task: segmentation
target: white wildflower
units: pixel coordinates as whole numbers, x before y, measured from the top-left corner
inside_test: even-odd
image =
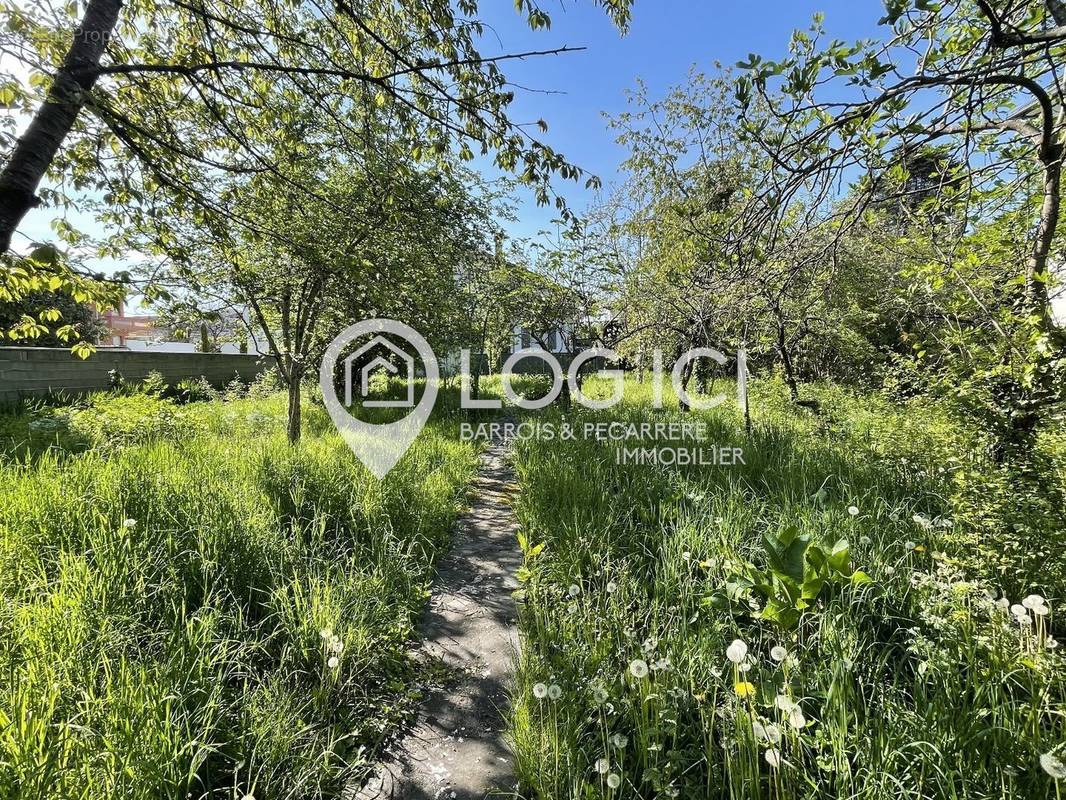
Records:
[[[741,639],[735,639],[729,646],[726,651],[726,655],[729,660],[735,664],[739,664],[743,662],[748,652],[748,646]]]
[[[621,783],[621,779],[619,775],[615,773],[610,773],[607,777],[606,781],[609,788],[616,789],[620,787]]]
[[[780,751],[775,748],[770,748],[765,752],[764,757],[767,763],[773,768],[779,768],[781,761],[781,756]]]
[[[611,738],[611,742],[615,747],[620,748],[624,748],[628,743],[628,738],[623,734],[619,733],[615,733]]]
[[[558,700],[561,696],[562,692],[561,687],[557,684],[553,684],[548,687],[547,693],[549,700]]]
[[[781,662],[787,658],[788,652],[786,648],[780,645],[777,645],[772,648],[770,652],[771,657],[774,661]]]
[[[629,670],[632,675],[637,678],[645,678],[648,674],[649,668],[647,663],[641,659],[634,659],[629,666]]]
[[[605,774],[609,772],[610,768],[610,764],[608,758],[599,758],[595,763],[595,769],[597,773],[601,774]]]
[[[327,664],[330,669],[334,669],[338,668],[340,661],[336,656],[333,656],[328,659]]]
[[[1041,755],[1039,759],[1042,769],[1055,780],[1066,780],[1066,764],[1057,756],[1053,753],[1049,752]]]
[[[847,511],[850,516],[856,516],[859,514],[859,510],[857,506],[852,505],[848,507]]]
[[[536,698],[541,699],[546,697],[548,693],[548,687],[543,683],[536,683],[533,688],[533,693]]]

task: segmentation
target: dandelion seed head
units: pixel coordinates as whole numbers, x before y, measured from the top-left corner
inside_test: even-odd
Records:
[[[570,597],[576,597],[580,594],[581,590],[579,585],[575,583],[569,586],[568,593]]]
[[[549,699],[554,701],[560,699],[562,692],[561,687],[557,684],[553,684],[548,687],[547,694]]]
[[[330,669],[334,669],[338,668],[340,663],[339,658],[335,656],[332,656],[328,659],[327,664]]]
[[[1045,599],[1041,596],[1037,594],[1030,594],[1021,601],[1021,605],[1027,609],[1032,609],[1038,606],[1041,606],[1045,604]]]
[[[765,761],[773,768],[779,768],[781,761],[780,751],[775,748],[770,748],[765,752],[764,757]]]
[[[726,651],[727,659],[737,665],[743,662],[748,652],[748,646],[741,639],[735,639],[729,646]]]
[[[648,674],[649,668],[647,662],[641,659],[634,659],[629,666],[629,670],[632,675],[637,678],[645,678]]]
[[[596,686],[593,690],[593,698],[597,705],[601,705],[607,701],[608,697],[608,692],[603,686]]]
[[[137,524],[137,520],[130,518],[126,518],[123,523],[123,527],[127,529],[131,529],[135,528]]]
[[[770,654],[772,659],[777,662],[782,662],[788,657],[788,652],[786,648],[780,645],[776,645],[771,649]]]
[[[853,517],[859,515],[859,510],[857,506],[852,505],[847,508],[848,514]]]
[[[599,758],[595,763],[595,769],[597,773],[601,774],[605,774],[609,772],[610,768],[610,764],[608,758]]]
[[[535,697],[539,699],[543,699],[547,696],[548,692],[548,688],[546,684],[542,683],[536,683],[533,687],[533,693]]]
[[[628,743],[628,738],[624,734],[618,733],[614,733],[611,738],[611,742],[615,747],[620,748],[624,748]]]
[[[615,773],[610,773],[607,777],[606,781],[609,788],[616,789],[620,787],[621,783],[621,779],[619,775]]]
[[[606,585],[606,591],[609,593],[613,593],[618,589],[617,584],[613,581],[609,581]]]
[[[793,708],[789,713],[789,723],[795,730],[802,730],[806,725],[807,721],[801,709],[798,706]]]
[[[1041,755],[1039,759],[1042,769],[1055,780],[1066,780],[1066,764],[1057,756],[1053,753],[1049,752]]]

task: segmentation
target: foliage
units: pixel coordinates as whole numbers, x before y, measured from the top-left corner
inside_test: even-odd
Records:
[[[757,618],[775,624],[784,630],[795,630],[799,625],[804,613],[828,599],[838,584],[848,581],[857,585],[870,582],[868,574],[850,568],[850,547],[846,539],[839,540],[829,549],[813,541],[810,533],[801,533],[793,523],[779,533],[765,532],[762,537],[766,566],[761,568],[749,563],[743,571],[727,580],[724,591],[713,594],[708,598],[709,606],[730,611],[736,606]]]
[[[0,463],[0,525],[3,634],[0,638],[0,785],[3,793],[37,797],[146,798],[198,796],[331,797],[362,775],[417,696],[416,672],[405,651],[435,555],[445,543],[474,462],[472,450],[435,421],[384,484],[362,471],[321,410],[309,408],[303,445],[291,449],[284,439],[285,397],[186,406],[181,412],[188,428],[175,433],[169,421],[152,422],[152,409],[172,421],[166,402],[142,397],[109,398],[96,412],[124,429],[126,419],[154,427],[158,436],[104,452],[42,454],[35,462]]]
[[[1066,697],[1058,611],[1066,581],[1061,550],[1066,533],[1061,515],[1025,510],[995,478],[1000,469],[979,446],[987,432],[967,429],[941,404],[917,397],[904,406],[836,386],[810,386],[824,413],[815,417],[792,405],[783,382],[758,380],[752,383],[753,432],[746,437],[735,405],[680,415],[674,400],[660,413],[650,411],[651,386],[627,382],[625,403],[607,412],[578,411],[569,423],[685,420],[707,424],[705,446],[743,447],[744,464],[714,468],[619,463],[615,445],[593,440],[516,442],[516,461],[521,487],[517,510],[527,549],[520,624],[524,637],[510,727],[521,782],[544,798],[640,796],[764,798],[1023,798],[1053,796],[1056,787],[1039,760],[1060,746],[1066,733],[1059,710]],[[831,557],[840,569],[793,629],[776,617],[730,613],[704,601],[754,565],[781,600],[815,588]],[[976,497],[961,486],[983,486],[998,505],[996,515],[974,517]],[[1010,555],[991,560],[990,530],[1010,531]],[[1051,448],[1058,460],[1044,479],[1062,481],[1063,450]],[[654,448],[694,446],[692,442],[658,440]]]

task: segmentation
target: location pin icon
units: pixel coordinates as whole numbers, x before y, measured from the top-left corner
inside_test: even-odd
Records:
[[[389,319],[370,319],[350,326],[334,339],[327,348],[320,367],[320,386],[327,411],[344,439],[360,461],[379,479],[383,478],[396,464],[409,448],[428,420],[434,406],[438,390],[439,366],[435,354],[426,339],[408,325]],[[345,400],[350,404],[355,383],[365,390],[364,375],[353,375],[355,358],[378,345],[395,353],[404,364],[404,368],[398,371],[392,363],[380,359],[384,366],[408,382],[407,401],[366,401],[364,406],[414,407],[410,414],[396,422],[377,424],[363,422],[352,415],[338,397],[335,382],[337,364],[345,350],[353,341],[370,334],[376,335],[369,343],[345,358],[344,367]],[[423,363],[425,375],[425,390],[419,402],[414,404],[414,385],[415,371],[413,358],[383,335],[402,338],[414,346]],[[376,359],[363,369],[364,374],[380,360]]]

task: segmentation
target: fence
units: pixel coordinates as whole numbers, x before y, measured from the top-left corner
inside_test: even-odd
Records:
[[[151,372],[159,372],[168,383],[175,383],[183,379],[203,377],[215,386],[222,386],[237,377],[249,383],[273,363],[263,356],[236,354],[184,353],[118,350],[101,350],[83,361],[64,348],[0,347],[0,404],[13,402],[23,397],[43,395],[54,392],[77,394],[109,388],[111,384],[111,371],[117,371],[128,383],[143,380]]]

